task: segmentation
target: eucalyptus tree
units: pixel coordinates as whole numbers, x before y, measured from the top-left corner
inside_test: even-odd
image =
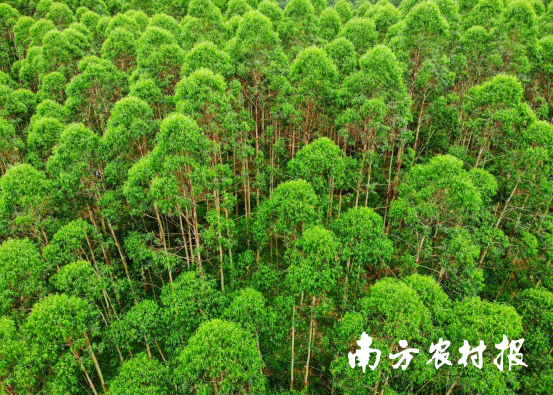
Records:
[[[19,59],[24,58],[26,54],[28,47],[30,43],[30,28],[34,25],[36,21],[32,17],[26,16],[20,16],[17,21],[13,27],[13,35],[14,43]]]
[[[174,110],[173,97],[164,95],[161,89],[152,78],[146,77],[142,77],[130,86],[130,95],[145,101],[154,111],[154,119],[161,120]]]
[[[258,291],[252,288],[248,287],[238,291],[230,304],[223,312],[222,317],[227,320],[240,324],[244,330],[254,335],[256,340],[258,349],[261,351],[261,344],[265,350],[270,351],[270,341],[265,335],[270,332],[271,323],[274,317],[272,316],[273,312],[267,304],[265,297]]]
[[[262,112],[263,107],[268,107],[271,102],[267,100],[278,93],[278,88],[274,85],[282,82],[280,78],[286,66],[287,59],[282,50],[279,36],[274,32],[270,19],[258,12],[253,11],[244,15],[236,33],[235,39],[230,45],[229,52],[234,63],[240,66],[235,70],[241,85],[243,94],[246,100],[251,104],[253,121],[255,121],[255,130],[256,148],[265,128],[264,119],[268,119],[268,112]]]
[[[70,114],[66,107],[59,103],[49,99],[45,99],[39,103],[36,107],[36,111],[30,120],[31,123],[42,118],[51,118],[55,119],[63,124],[68,124]]]
[[[45,282],[46,268],[36,245],[28,239],[8,239],[0,245],[0,269],[2,273],[0,280],[1,293],[0,296],[0,314],[8,316],[12,316],[18,321],[25,316],[35,302],[39,300],[46,292],[46,286]]]
[[[357,17],[363,17],[367,15],[368,15],[369,11],[373,8],[375,4],[365,0],[363,0],[355,4],[354,11],[353,9],[354,13],[353,15]]]
[[[108,36],[101,46],[101,52],[102,58],[112,61],[119,70],[127,72],[132,71],[137,66],[137,40],[135,36],[132,32],[122,27],[118,27],[110,31]]]
[[[284,11],[284,20],[279,24],[278,31],[284,49],[291,58],[294,58],[299,52],[308,47],[317,44],[318,36],[318,32],[317,19],[314,8],[310,0],[292,0],[286,4]]]
[[[336,192],[340,191],[340,196],[337,211],[339,216],[341,208],[341,194],[342,188],[346,187],[346,162],[344,152],[328,138],[320,138],[303,147],[293,158],[288,164],[288,171],[293,178],[309,180],[314,190],[319,196],[321,200],[321,205],[327,213],[327,224],[329,218],[333,218],[333,208]]]
[[[514,305],[522,318],[522,323],[524,330],[523,335],[525,339],[524,348],[529,356],[525,356],[529,369],[523,372],[524,375],[522,379],[523,386],[526,390],[538,393],[545,393],[551,389],[551,374],[547,372],[550,370],[553,363],[553,359],[549,351],[552,347],[553,341],[552,333],[553,321],[553,317],[551,313],[553,306],[553,293],[542,287],[525,289],[517,294],[514,300]]]
[[[33,120],[27,131],[27,147],[26,161],[38,169],[44,169],[46,164],[46,160],[51,154],[54,147],[58,142],[62,131],[64,129],[64,125],[55,118],[46,117]]]
[[[553,36],[549,35],[548,36],[541,38],[538,43],[538,57],[543,61],[534,63],[534,69],[533,73],[535,82],[532,89],[532,104],[535,109],[536,113],[540,118],[549,122],[553,119],[551,106],[548,104],[551,100],[551,94],[549,88],[553,70],[551,67],[553,56]]]
[[[496,227],[501,229],[510,237],[510,246],[504,258],[510,270],[500,276],[494,276],[497,282],[502,284],[497,290],[496,297],[506,297],[514,285],[510,278],[512,272],[517,271],[521,281],[530,286],[538,286],[548,281],[551,274],[550,255],[550,241],[551,227],[548,215],[551,203],[551,189],[553,185],[549,176],[552,163],[551,150],[553,139],[553,129],[551,125],[539,120],[523,130],[522,136],[515,140],[504,159],[493,162],[490,167],[495,172],[500,183],[499,200],[496,212]]]
[[[84,122],[86,126],[102,135],[107,126],[109,113],[116,102],[125,95],[128,89],[128,83],[125,74],[118,70],[111,62],[95,57],[88,57],[79,62],[79,70],[81,74],[75,76],[67,86],[67,93],[68,97],[66,105],[73,117],[80,121]]]
[[[60,294],[47,297],[35,304],[25,324],[25,331],[31,342],[31,357],[29,373],[37,378],[47,379],[43,382],[44,390],[50,392],[79,393],[79,370],[84,378],[84,384],[94,393],[107,392],[107,386],[104,380],[99,360],[97,356],[97,345],[94,340],[99,330],[98,313],[90,303],[85,300],[76,297]]]
[[[538,39],[537,34],[537,17],[530,1],[521,0],[507,3],[498,22],[497,28],[493,30],[492,37],[496,53],[496,56],[500,58],[499,66],[496,72],[501,73],[507,73],[515,75],[524,81],[528,81],[533,62],[535,61],[537,54]]]
[[[90,262],[82,260],[78,260],[65,265],[55,274],[49,278],[49,283],[52,284],[57,291],[68,295],[83,298],[95,305],[99,312],[103,307],[103,291],[106,287],[106,283],[111,280],[106,277],[106,273],[101,273],[100,277],[90,263]],[[105,316],[102,318],[107,321]]]
[[[352,18],[342,26],[338,37],[346,37],[349,41],[353,43],[358,54],[360,56],[364,54],[377,43],[378,37],[374,22],[368,18]]]
[[[479,0],[470,10],[462,11],[463,15],[463,19],[462,24],[465,29],[476,26],[481,26],[488,30],[497,26],[499,22],[505,5],[501,1],[493,0]]]
[[[165,323],[171,330],[165,334],[164,341],[168,348],[172,350],[171,357],[176,351],[175,347],[190,343],[190,339],[202,323],[216,316],[219,302],[218,293],[215,287],[215,284],[197,271],[186,271],[179,275],[172,284],[167,284],[163,287],[160,299],[163,307],[161,313]]]
[[[346,24],[353,16],[353,10],[351,4],[346,0],[339,0],[334,4],[334,8],[338,14],[339,14],[342,25]]]
[[[42,45],[44,36],[50,31],[56,30],[56,26],[51,21],[47,19],[41,18],[36,21],[34,25],[30,27],[29,32],[29,48]]]
[[[108,268],[112,263],[110,243],[103,238],[100,228],[80,219],[67,223],[54,234],[50,243],[44,248],[43,253],[47,268],[50,273],[58,271],[64,266],[73,262],[83,260],[89,262],[98,278],[108,272]],[[114,302],[110,297],[106,289],[104,289],[103,294],[105,298],[106,309],[113,309],[115,303],[119,303],[118,293]],[[116,288],[116,280],[111,272],[112,283],[109,288]]]
[[[333,8],[327,8],[321,12],[319,18],[319,35],[323,40],[330,41],[334,40],[337,36],[341,29],[341,23],[340,16],[337,11]]]
[[[326,52],[336,66],[339,74],[339,78],[344,78],[353,73],[357,69],[358,59],[354,46],[346,37],[340,37],[326,44],[324,48]]]
[[[350,208],[332,223],[332,227],[340,244],[340,256],[345,265],[344,275],[345,281],[344,285],[343,302],[347,303],[348,295],[353,295],[353,300],[361,292],[366,280],[376,275],[380,277],[382,272],[394,270],[388,265],[393,253],[393,243],[384,232],[384,224],[382,218],[370,208],[362,207]]]
[[[71,124],[63,129],[53,150],[52,154],[48,159],[46,166],[47,173],[54,177],[65,197],[73,202],[78,207],[86,210],[92,215],[95,205],[99,199],[103,190],[101,176],[103,169],[100,153],[100,137],[82,124]]]
[[[404,9],[404,20],[398,24],[393,33],[389,33],[390,46],[396,53],[399,59],[406,64],[406,82],[412,101],[412,111],[415,123],[414,128],[415,132],[413,148],[417,153],[420,149],[420,132],[425,120],[425,112],[429,103],[444,93],[453,83],[454,73],[450,70],[449,59],[445,56],[448,51],[448,40],[454,39],[451,23],[443,13],[439,5],[431,1],[418,2],[410,2],[411,8],[406,5]]]
[[[179,75],[184,59],[184,52],[173,33],[167,30],[154,26],[149,26],[140,37],[137,46],[137,70],[133,77],[135,80],[140,76],[153,79],[162,91],[164,95],[171,96],[174,94],[174,89],[179,80]]]
[[[376,189],[370,183],[385,183],[387,186],[385,194],[387,203],[394,196],[399,180],[403,157],[410,136],[406,129],[407,123],[412,119],[409,108],[411,101],[402,77],[402,68],[394,53],[387,46],[379,45],[372,49],[359,60],[360,70],[347,77],[344,81],[343,96],[346,102],[345,108],[336,120],[336,124],[345,132],[348,146],[352,146],[361,153],[357,183],[355,205],[358,206],[364,188],[365,196],[365,206],[368,205],[370,196]],[[381,174],[386,174],[387,178],[374,180],[374,168],[382,168]]]
[[[1,39],[0,50],[2,54],[0,57],[0,70],[6,72],[10,70],[12,64],[17,58],[17,56],[14,33],[14,28],[18,20],[20,15],[18,11],[7,3],[2,3],[0,6],[0,35]]]
[[[460,145],[466,146],[470,155],[467,157],[475,167],[500,165],[491,157],[491,152],[499,151],[505,153],[517,147],[520,142],[519,135],[535,121],[535,115],[524,101],[523,96],[523,89],[516,77],[507,75],[498,75],[479,85],[472,87],[464,98],[463,113],[464,126],[460,138]]]
[[[271,122],[271,113],[270,108],[277,103],[280,93],[288,84],[285,75],[288,63],[281,46],[281,42],[269,19],[258,12],[253,11],[244,15],[238,27],[235,38],[229,45],[229,52],[234,63],[239,66],[236,70],[236,75],[240,83],[242,96],[247,103],[246,107],[252,119],[254,126],[250,132],[255,142],[255,159],[260,160],[260,146],[263,139],[269,146],[269,165],[276,168],[274,146],[279,137],[279,131],[267,137],[267,131],[272,126],[276,126],[278,121]],[[241,160],[241,171],[244,178],[244,186],[247,204],[246,216],[249,217],[251,209],[250,198],[251,184],[248,171],[251,153],[248,143],[248,134],[242,133],[235,148],[235,153]],[[274,178],[271,176],[270,183],[274,186]]]
[[[0,317],[0,352],[2,355],[2,361],[0,364],[0,374],[2,377],[2,381],[0,384],[0,391],[7,393],[10,391],[28,391],[33,388],[34,380],[29,379],[24,363],[24,355],[27,345],[21,335],[19,329],[14,320],[6,316]]]
[[[160,249],[159,240],[154,232],[142,233],[135,231],[129,232],[123,239],[119,239],[117,233],[121,233],[126,230],[127,221],[132,220],[131,214],[125,212],[121,214],[116,212],[120,207],[122,198],[116,194],[105,193],[103,197],[108,196],[110,200],[106,202],[101,215],[108,217],[112,226],[110,230],[125,269],[129,286],[134,299],[151,294],[155,302],[167,280],[172,281],[172,273],[183,269],[182,258],[170,250]],[[142,283],[142,289],[138,291],[136,283],[140,279]]]
[[[337,326],[336,348],[339,352],[331,366],[333,387],[348,395],[368,391],[377,391],[381,388],[390,388],[395,391],[415,391],[421,389],[425,383],[432,383],[437,370],[425,363],[430,357],[427,352],[427,339],[435,337],[434,328],[429,310],[423,303],[416,291],[403,282],[392,278],[383,278],[370,287],[370,293],[358,302],[359,308],[346,313],[342,320]],[[360,368],[350,369],[345,352],[358,349],[354,339],[359,339],[361,332],[370,333],[373,340],[370,346],[382,352],[378,366],[374,369],[367,369],[364,373]],[[388,355],[401,350],[398,344],[400,340],[406,340],[409,347],[418,349],[419,353],[413,355],[413,359],[406,370],[399,374],[392,368],[392,363],[386,363]],[[371,362],[374,362],[375,355],[371,355]]]
[[[11,122],[18,132],[22,132],[27,127],[31,117],[36,108],[36,96],[32,91],[24,89],[14,89],[7,85],[0,84],[0,116],[6,120]]]
[[[182,33],[182,28],[176,20],[172,16],[162,13],[157,13],[149,18],[148,26],[157,27],[171,32],[177,41],[177,42],[181,44],[183,32]]]
[[[64,29],[68,27],[71,23],[77,21],[71,9],[65,4],[61,2],[50,2],[49,7],[43,9],[44,14],[44,18],[50,20],[55,24],[58,29]],[[43,2],[42,4],[47,4],[47,2]]]
[[[42,47],[37,46],[33,46],[28,49],[26,57],[20,62],[18,68],[17,72],[19,79],[22,83],[24,87],[34,90],[37,90],[39,85],[39,75],[41,72],[41,68],[43,65],[43,52]]]
[[[109,382],[109,394],[122,395],[132,394],[143,395],[161,395],[170,393],[171,383],[171,378],[170,371],[166,366],[155,359],[150,358],[144,353],[140,353],[127,361],[122,365],[116,377]]]
[[[227,198],[219,202],[219,206],[208,211],[205,216],[207,224],[200,232],[202,238],[206,247],[212,251],[212,255],[216,255],[219,262],[220,270],[220,285],[223,292],[225,288],[225,278],[224,271],[225,261],[232,268],[234,265],[233,250],[236,244],[236,225],[232,218],[230,218],[229,213],[233,200],[228,194],[223,193]]]
[[[176,88],[175,98],[177,111],[194,119],[205,134],[217,144],[218,149],[213,154],[212,163],[222,162],[221,156],[227,152],[233,139],[234,120],[232,106],[232,97],[229,93],[224,77],[206,68],[199,68],[190,75],[179,82]]]
[[[504,335],[510,340],[516,340],[521,338],[523,328],[521,317],[512,306],[495,302],[491,302],[475,297],[468,297],[462,301],[456,302],[452,305],[451,315],[444,329],[445,334],[452,345],[469,343],[471,347],[475,347],[483,342],[486,347],[482,354],[482,360],[473,361],[470,367],[458,363],[450,367],[449,372],[439,369],[434,385],[436,390],[453,392],[457,388],[464,388],[470,391],[488,391],[498,393],[509,391],[510,386],[517,387],[519,379],[514,369],[500,371],[493,361],[497,357],[498,351],[493,345],[500,343]],[[450,354],[450,360],[455,360],[461,357],[461,352],[454,348]],[[481,370],[472,365],[478,362],[482,364]]]
[[[102,157],[106,162],[104,177],[108,183],[118,187],[124,180],[126,174],[133,164],[153,149],[154,143],[154,138],[157,128],[152,109],[146,101],[134,96],[128,96],[116,102],[108,120],[106,130],[102,137],[101,142]]]
[[[122,349],[126,345],[130,347],[139,344],[131,351],[141,350],[143,353],[144,347],[149,359],[153,359],[153,355],[167,363],[160,342],[166,335],[163,330],[165,323],[162,313],[157,303],[152,300],[146,299],[137,303],[128,310],[118,321],[114,323],[115,329],[126,344],[121,345]]]
[[[483,27],[478,25],[469,28],[461,34],[459,44],[459,50],[462,54],[463,60],[460,70],[458,70],[456,86],[460,93],[464,94],[469,89],[474,86],[482,83],[491,76],[493,72],[489,66],[492,64],[498,64],[498,60],[494,57],[492,49],[492,43],[490,33]]]
[[[124,12],[124,16],[128,16],[135,20],[136,22],[139,26],[141,32],[144,32],[148,26],[149,20],[149,16],[143,11],[139,9],[138,10],[134,9],[129,9]]]
[[[242,392],[261,393],[265,391],[266,380],[260,371],[263,363],[252,334],[242,329],[240,325],[229,321],[215,319],[200,325],[199,329],[191,338],[177,359],[178,365],[175,371],[175,379],[179,393],[208,394]]]
[[[388,0],[379,0],[373,7],[363,15],[367,18],[371,18],[374,22],[376,30],[378,33],[381,40],[386,36],[390,28],[401,20],[401,14],[399,10]]]
[[[98,28],[99,22],[102,17],[107,18],[104,14],[103,16],[96,12],[92,11],[85,7],[80,7],[79,10],[81,11],[76,13],[79,23],[80,23],[87,27],[92,34],[94,38],[93,42],[95,47],[100,47],[101,36]]]
[[[453,298],[461,298],[466,295],[474,296],[481,290],[483,279],[480,257],[482,246],[492,241],[495,233],[492,219],[485,215],[485,205],[497,190],[497,182],[489,173],[464,170],[462,161],[451,155],[433,157],[428,163],[414,166],[399,189],[399,196],[390,209],[390,223],[394,229],[393,234],[397,234],[409,247],[403,249],[405,263],[412,261],[416,268],[435,273]]]
[[[90,40],[85,35],[73,28],[70,28],[63,31],[53,30],[47,32],[42,39],[42,45],[41,49],[42,55],[39,60],[37,66],[39,73],[49,73],[54,71],[58,71],[68,79],[77,74],[79,61],[85,57],[90,47]]]
[[[225,18],[228,20],[234,17],[238,16],[242,16],[247,13],[253,10],[246,0],[230,0],[227,5],[225,14]]]
[[[291,361],[290,372],[291,376],[290,389],[294,389],[295,373],[297,359],[305,356],[305,362],[302,374],[304,387],[308,388],[311,371],[316,362],[321,363],[324,359],[325,351],[315,345],[328,341],[324,337],[324,326],[319,327],[319,321],[329,317],[333,314],[334,304],[331,297],[341,276],[341,266],[338,259],[339,244],[332,232],[318,225],[306,229],[295,243],[292,249],[290,258],[291,262],[285,281],[293,295],[293,300],[291,324]],[[308,332],[307,336],[301,334],[306,330]],[[316,353],[324,355],[319,357]]]
[[[180,73],[183,78],[189,76],[200,68],[206,68],[216,73],[228,78],[232,74],[234,69],[230,55],[226,52],[220,49],[214,44],[208,41],[204,41],[194,46],[185,56],[185,62]]]
[[[166,118],[161,125],[154,150],[134,164],[129,171],[129,176],[122,190],[131,207],[140,212],[153,212],[158,226],[159,234],[164,250],[168,250],[170,241],[166,234],[169,230],[164,226],[161,214],[175,219],[182,238],[181,243],[194,239],[194,245],[189,244],[190,254],[186,256],[195,262],[202,271],[201,246],[197,208],[199,203],[207,199],[206,193],[213,190],[213,180],[217,175],[213,173],[211,163],[212,143],[192,119],[180,114],[174,114]]]
[[[46,244],[49,239],[49,234],[57,223],[53,216],[56,210],[54,205],[55,193],[52,182],[46,178],[45,174],[28,164],[16,164],[8,169],[0,179],[0,221],[2,225],[0,233],[4,236],[27,236],[42,244]]]
[[[15,129],[11,123],[0,117],[0,174],[4,174],[7,170],[9,166],[13,165],[18,162],[21,162],[22,154],[24,153],[25,143],[23,138],[17,134]]]
[[[312,187],[307,181],[301,179],[282,183],[275,189],[269,198],[261,203],[256,212],[253,228],[254,237],[260,249],[266,249],[268,243],[271,258],[274,250],[277,256],[279,255],[279,251],[289,247],[301,234],[306,227],[318,224],[320,220],[320,213],[318,209],[319,199]],[[282,241],[279,248],[279,239]]]
[[[105,40],[115,30],[119,28],[123,29],[127,31],[133,35],[136,39],[140,38],[143,31],[142,26],[138,22],[132,15],[128,13],[123,14],[119,13],[106,20],[105,33]]]
[[[282,9],[281,9],[276,1],[268,0],[264,0],[259,3],[257,8],[258,12],[266,16],[272,23],[274,31],[278,31],[278,27],[284,17],[284,13]]]
[[[56,71],[45,75],[40,79],[40,81],[37,93],[37,99],[41,102],[45,100],[52,100],[61,104],[64,104],[67,98],[66,93],[66,89],[67,81],[65,77],[59,72]]]
[[[290,80],[295,88],[294,97],[297,108],[297,113],[296,127],[293,131],[291,145],[293,154],[296,147],[301,140],[307,145],[314,137],[324,136],[326,130],[330,129],[335,91],[335,85],[338,75],[336,67],[323,49],[315,47],[309,47],[300,52],[292,64],[290,71]]]
[[[183,44],[185,48],[191,48],[196,44],[202,41],[210,41],[218,45],[222,44],[227,37],[227,29],[225,25],[221,10],[210,0],[191,0],[188,5],[188,15],[182,19],[181,23],[183,34]]]

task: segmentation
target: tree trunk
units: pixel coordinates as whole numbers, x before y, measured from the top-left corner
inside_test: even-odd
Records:
[[[85,342],[89,353],[95,367],[97,373],[99,377],[104,393],[107,393],[107,386],[105,382],[98,362],[94,352],[93,350],[87,333],[84,333]]]
[[[295,338],[295,304],[292,308],[292,335],[291,356],[291,375],[290,390],[293,390],[294,386],[294,358]]]
[[[313,311],[315,304],[316,300],[315,296],[313,296],[311,310],[311,314],[309,331],[308,350],[304,380],[304,385],[307,389],[308,383],[309,370],[311,353],[314,328],[314,322]]]

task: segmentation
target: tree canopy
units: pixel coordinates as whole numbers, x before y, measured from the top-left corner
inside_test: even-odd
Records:
[[[381,394],[404,395],[553,394],[553,1],[541,0],[0,0],[0,395],[205,394]],[[351,367],[370,335],[371,347],[382,352],[379,366]],[[451,365],[438,366],[434,349],[446,343]],[[405,371],[391,356],[418,349]],[[518,345],[526,366],[508,366]],[[505,370],[493,362],[505,343]],[[474,363],[483,341],[481,369]]]

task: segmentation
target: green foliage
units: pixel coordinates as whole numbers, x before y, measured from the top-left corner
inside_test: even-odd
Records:
[[[161,296],[161,302],[165,308],[164,313],[166,322],[171,326],[172,330],[166,334],[168,344],[175,345],[184,344],[197,329],[201,323],[208,320],[213,317],[213,310],[218,302],[216,298],[216,292],[211,283],[194,271],[190,271],[182,274],[171,284],[166,285],[163,289]]]
[[[0,245],[0,269],[2,272],[2,277],[0,277],[0,286],[2,290],[0,297],[1,303],[0,303],[2,315],[8,315],[12,310],[16,310],[22,311],[31,307],[34,302],[36,302],[45,291],[44,276],[44,264],[37,248],[29,239],[9,239]]]
[[[99,162],[100,154],[100,140],[98,136],[81,124],[72,124],[65,128],[59,137],[59,141],[53,151],[52,156],[48,159],[47,166],[47,171],[58,181],[62,191],[69,197],[76,199],[84,197],[88,200],[99,193],[98,187],[95,185],[97,181],[97,173],[101,167]]]
[[[45,159],[50,156],[51,153],[54,146],[58,141],[64,125],[54,118],[40,118],[32,123],[28,129],[27,144],[27,161],[32,164],[37,168],[43,167]]]
[[[179,76],[184,59],[184,52],[178,44],[176,39],[170,31],[153,26],[149,26],[139,39],[137,47],[137,55],[138,75],[153,79],[165,95],[172,95]]]
[[[297,54],[303,49],[315,43],[316,42],[317,22],[314,9],[310,0],[291,0],[286,6],[284,13],[284,20],[278,26],[278,32],[284,48],[293,54]]]
[[[109,35],[104,42],[101,49],[102,58],[112,61],[119,70],[128,71],[136,67],[137,47],[137,42],[132,32],[123,28],[116,28],[110,31]]]
[[[258,6],[258,11],[269,19],[272,23],[275,29],[278,30],[278,24],[282,21],[284,17],[284,13],[280,8],[277,3],[270,0],[265,0],[260,2]]]
[[[545,0],[62,0],[8,0],[0,5],[0,393],[5,394],[325,394],[553,394],[552,320],[553,260],[553,4]],[[364,331],[383,354],[376,370],[351,369],[348,358]],[[493,362],[504,333],[510,341],[524,339],[521,350],[526,365],[500,371]],[[483,369],[458,363],[465,339],[472,348],[484,340]],[[450,365],[435,369],[429,347],[440,339],[450,340]],[[405,371],[394,369],[389,355],[404,350],[402,339],[419,351]]]
[[[378,38],[374,22],[367,18],[353,18],[346,22],[341,29],[340,36],[346,38],[353,43],[358,54],[361,55],[365,54],[368,50],[376,44]]]
[[[353,11],[351,5],[348,1],[344,0],[338,0],[334,6],[334,8],[339,15],[342,24],[346,24],[353,16]]]
[[[256,239],[260,242],[265,242],[273,236],[279,235],[284,237],[285,242],[295,240],[306,226],[317,223],[320,217],[317,207],[319,200],[312,187],[309,183],[304,180],[297,180],[283,183],[277,187],[269,199],[262,203],[258,210],[254,226]]]
[[[139,394],[161,395],[169,392],[170,384],[168,368],[155,359],[148,358],[147,354],[141,353],[124,363],[117,377],[114,378],[110,384],[110,393],[124,395],[132,393]]]
[[[342,249],[341,253],[342,259],[361,266],[367,265],[375,269],[381,269],[391,257],[393,249],[392,244],[385,234],[383,234],[383,222],[381,217],[371,209],[364,207],[359,207],[350,209],[334,222],[333,227],[342,245]]]
[[[210,394],[220,392],[227,392],[233,389],[237,391],[246,391],[263,392],[265,387],[265,379],[260,372],[262,361],[252,335],[244,331],[239,325],[232,322],[215,319],[200,325],[198,331],[190,340],[178,359],[179,365],[176,369],[176,378],[179,390],[185,393],[197,393]]]
[[[20,161],[21,155],[24,148],[24,142],[16,133],[16,131],[12,124],[5,120],[0,118],[0,173],[5,173],[9,166],[14,164]]]
[[[322,196],[327,196],[328,193],[332,194],[333,188],[340,188],[344,182],[345,164],[343,151],[328,138],[322,138],[314,141],[301,149],[288,164],[288,168],[292,177],[296,178],[309,180],[315,192]]]
[[[201,68],[207,68],[216,73],[226,76],[230,75],[232,68],[230,56],[225,52],[218,49],[217,46],[209,42],[202,42],[197,45],[189,52],[185,55],[185,63],[183,66],[181,74],[183,77],[191,74],[195,71]]]
[[[44,76],[41,81],[39,86],[39,90],[37,93],[37,99],[42,102],[45,100],[52,100],[62,104],[65,102],[66,96],[65,87],[66,89],[66,79],[61,73],[57,72],[53,72]]]
[[[344,37],[341,37],[329,43],[325,46],[325,50],[336,66],[341,77],[342,76],[346,76],[352,73],[356,69],[357,63],[357,57],[354,45]]]
[[[37,240],[46,241],[47,237],[44,232],[50,227],[51,219],[49,215],[53,213],[52,200],[53,189],[51,183],[43,173],[28,164],[18,164],[9,168],[0,179],[0,220],[2,224],[2,235],[16,235],[22,233],[27,233]]]
[[[302,235],[295,244],[295,248],[292,254],[292,262],[287,276],[287,280],[290,284],[291,291],[297,293],[305,292],[306,295],[311,295],[318,296],[325,292],[332,290],[340,273],[337,256],[338,252],[338,245],[333,234],[329,231],[320,226],[315,226],[304,231]]]
[[[401,14],[399,10],[391,3],[387,0],[381,0],[376,3],[375,7],[371,8],[365,15],[365,17],[370,17],[374,21],[377,32],[381,35],[386,34],[391,27],[398,23],[401,18]]]
[[[330,41],[337,37],[338,33],[340,32],[341,26],[340,16],[336,10],[332,8],[327,8],[321,12],[319,19],[319,34],[321,38],[325,40]]]
[[[112,107],[120,98],[124,96],[127,90],[127,80],[125,75],[121,72],[111,63],[105,60],[94,57],[88,57],[79,62],[79,70],[81,74],[75,76],[67,86],[67,92],[68,98],[66,106],[74,117],[85,123],[85,125],[96,131],[104,131],[108,122],[108,117]]]

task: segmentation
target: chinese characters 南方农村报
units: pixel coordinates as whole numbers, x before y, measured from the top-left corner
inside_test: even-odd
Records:
[[[349,364],[353,369],[357,358],[359,368],[360,366],[365,373],[367,365],[372,371],[378,366],[381,356],[381,351],[370,347],[372,344],[373,339],[364,332],[363,332],[360,340],[357,341],[359,348],[355,353],[348,353]],[[508,350],[507,358],[510,371],[512,366],[527,366],[523,361],[523,354],[519,352],[525,339],[522,339],[509,341],[506,335],[503,335],[503,340],[494,347],[501,351],[493,361],[500,371],[503,371],[504,353]],[[470,355],[473,365],[479,369],[483,367],[483,352],[487,347],[481,339],[477,347],[472,348],[468,341],[464,340],[463,346],[458,349],[462,357],[457,361],[466,367],[468,358]],[[436,344],[432,343],[428,352],[433,355],[426,364],[434,363],[435,368],[438,369],[445,364],[451,366],[452,362],[448,359],[450,354],[446,350],[450,347],[450,342],[441,338]],[[408,367],[415,354],[419,354],[419,349],[409,348],[406,340],[400,340],[399,345],[402,351],[394,354],[389,354],[389,358],[398,362],[391,366],[395,369],[401,368],[403,371]],[[373,363],[369,364],[372,358]],[[370,357],[374,354],[373,358]]]

